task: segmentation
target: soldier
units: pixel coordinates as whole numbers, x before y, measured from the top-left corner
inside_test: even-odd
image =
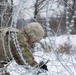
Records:
[[[31,45],[35,42],[36,42],[41,39],[43,38],[44,34],[44,30],[40,24],[35,22],[31,22],[33,23],[29,23],[26,27],[25,25],[24,31],[20,32],[20,31],[16,29],[17,37],[19,43],[20,49],[21,52],[25,60],[29,65],[33,67],[34,66],[38,64],[36,61],[35,61],[30,49],[31,49]],[[14,58],[19,65],[24,65],[24,63],[19,54],[17,50],[16,49],[15,44],[13,40],[13,38],[14,40],[13,35],[15,35],[14,29],[13,28],[10,32],[11,37],[10,40],[10,45],[11,51],[13,55]],[[7,55],[10,60],[11,60],[10,54],[8,50],[8,41],[9,31],[8,33],[9,28],[7,28],[2,30],[1,31],[2,37],[4,37],[5,41],[4,39],[5,43],[5,46]],[[4,53],[0,55],[0,60],[2,60],[6,61],[6,57],[4,55],[3,58],[1,56],[5,53],[2,51],[4,49],[2,48],[0,48],[0,50],[3,52],[1,53]],[[9,61],[8,58],[7,61]],[[2,64],[1,67],[3,66]],[[38,67],[37,65],[36,67]]]

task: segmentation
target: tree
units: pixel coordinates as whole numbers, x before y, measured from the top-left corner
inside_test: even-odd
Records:
[[[65,34],[66,34],[68,30],[73,30],[69,33],[74,34],[76,33],[76,32],[75,28],[76,30],[76,24],[74,23],[76,23],[75,19],[76,21],[75,14],[76,6],[75,2],[76,0],[63,0],[64,11],[62,20],[63,24],[61,24],[61,30],[63,30]],[[67,26],[69,27],[70,28],[66,30],[66,26]],[[69,21],[69,24],[66,25],[66,23],[68,23]],[[63,28],[64,26],[64,30]],[[71,26],[72,26],[72,27],[71,28]]]
[[[74,10],[76,12],[76,0],[74,0],[73,3],[73,9],[74,9],[73,13],[74,15],[76,15],[76,13],[74,14]],[[76,16],[75,16],[74,21],[74,32],[76,35]]]
[[[45,3],[46,0],[35,0],[34,7],[35,8],[34,13],[34,18],[36,19],[39,12],[39,11],[43,9],[46,4],[46,1]]]
[[[1,16],[2,10],[2,6],[0,4],[0,28],[1,26]],[[5,0],[0,0],[0,3],[4,1]]]
[[[0,6],[0,27],[10,26],[12,18],[12,12],[13,8],[12,5],[11,7],[8,1],[9,0],[0,0],[1,5]],[[11,5],[13,4],[13,0],[10,0]],[[5,3],[5,4],[4,5],[4,3]]]
[[[67,9],[68,13],[69,14],[67,14],[69,18],[68,19],[69,24],[68,27],[70,27],[71,31],[72,29],[71,34],[75,34],[76,32],[75,28],[76,30],[76,23],[75,25],[76,21],[75,23],[76,17],[75,18],[76,5],[76,0],[72,0],[71,2],[68,0],[69,1],[64,0],[65,4],[65,7],[70,7]]]

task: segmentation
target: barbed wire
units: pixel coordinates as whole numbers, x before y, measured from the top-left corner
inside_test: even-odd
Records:
[[[9,3],[5,2],[4,3],[0,3],[0,5],[5,6],[6,6],[6,7],[3,11],[3,12],[0,16],[2,20],[0,21],[4,21],[6,25],[7,28],[7,26],[9,21],[12,16],[12,19],[9,32],[8,41],[8,46],[10,54],[13,60],[14,60],[11,50],[10,45],[10,40],[11,34],[12,36],[13,40],[17,51],[18,51],[21,58],[25,64],[26,66],[27,64],[23,57],[21,52],[19,51],[21,51],[19,45],[17,37],[16,31],[14,32],[16,33],[12,34],[11,33],[11,30],[13,26],[16,30],[17,24],[17,21],[19,13],[22,9],[26,9],[24,8],[23,7],[25,1],[26,3],[26,0],[20,0],[20,4],[16,6],[10,5],[12,8],[13,6],[13,13],[12,14],[9,18],[8,22],[6,23],[3,18],[4,14],[7,14],[9,13],[6,13],[7,7],[8,5],[9,7]],[[71,68],[67,65],[63,58],[61,57],[57,51],[58,51],[56,47],[55,48],[56,44],[55,46],[55,40],[51,39],[50,38],[53,33],[55,36],[56,37],[57,36],[55,32],[53,32],[55,31],[51,29],[49,23],[49,13],[50,15],[49,11],[49,7],[48,9],[50,2],[49,4],[49,0],[48,1],[46,7],[46,12],[45,10],[46,14],[46,26],[42,25],[47,29],[47,35],[49,38],[49,40],[51,44],[49,45],[52,45],[53,50],[57,58],[58,62],[59,62],[62,64],[58,66],[60,66],[62,65],[64,69],[63,70],[65,69],[68,73],[68,74],[73,75],[75,74],[73,73]],[[68,5],[67,6],[65,9],[66,9],[66,15],[67,14],[66,17],[66,26],[68,22],[68,14],[67,13],[70,13],[68,12],[67,11],[69,7],[73,12],[74,10],[74,14],[71,19],[71,23],[68,25],[71,26],[67,29],[69,32],[69,28],[71,30],[74,25],[74,18],[76,18],[76,11],[70,7],[68,3],[64,2]],[[53,64],[50,66],[55,66],[56,68],[56,72],[54,71],[55,72],[51,71],[50,74],[61,74],[62,75],[61,71],[62,72],[58,67],[57,65],[54,64],[54,60],[53,60],[49,62]],[[71,65],[74,69],[75,70],[76,69],[73,61],[72,54],[71,57],[71,64],[73,65]],[[5,41],[4,43],[4,40],[2,40],[3,44],[4,51],[5,53],[6,58],[7,56],[6,51],[4,45]],[[59,22],[58,29],[59,29],[62,18],[61,16],[61,20]],[[30,16],[31,16],[28,12],[24,12],[26,13]],[[36,22],[38,21],[32,17]],[[1,29],[3,26],[3,24],[1,24]],[[50,50],[47,52],[51,51],[51,49],[47,49]],[[46,54],[44,52],[43,56]],[[42,61],[44,58],[44,57],[42,57]],[[67,75],[65,73],[63,75]],[[58,71],[59,69],[60,73]],[[70,37],[69,35],[68,38]],[[71,44],[70,40],[69,41]],[[34,72],[33,70],[32,73]]]

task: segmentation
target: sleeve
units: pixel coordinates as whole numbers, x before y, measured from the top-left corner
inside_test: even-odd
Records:
[[[28,45],[26,37],[22,34],[18,34],[18,36],[17,36],[20,48],[20,49],[25,60],[29,65],[33,67],[33,66],[37,65],[37,62],[35,61],[33,56],[32,53],[31,53],[29,48],[27,47],[30,45]],[[23,61],[22,61],[20,56],[17,51],[13,42],[13,40],[11,40],[11,45],[12,53],[14,58],[18,64],[23,65],[24,64]]]

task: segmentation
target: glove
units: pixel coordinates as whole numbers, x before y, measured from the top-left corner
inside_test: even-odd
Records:
[[[45,70],[48,71],[47,66],[42,60],[39,65],[40,68]]]

